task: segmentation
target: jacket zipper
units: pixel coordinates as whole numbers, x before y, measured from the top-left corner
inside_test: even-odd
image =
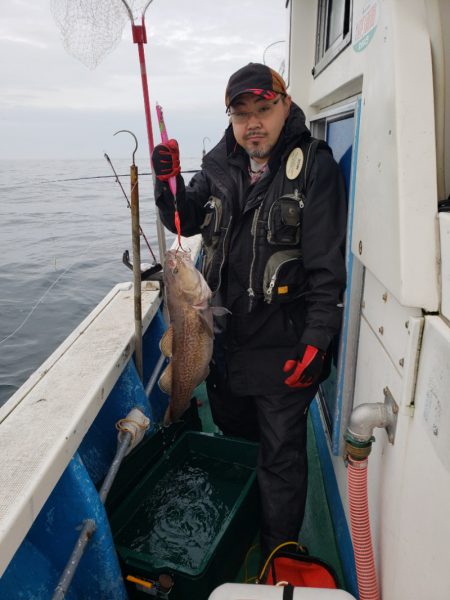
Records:
[[[231,215],[227,226],[225,234],[223,238],[222,247],[222,260],[219,268],[218,283],[214,292],[213,291],[214,295],[219,289],[221,285],[221,283],[222,271],[225,260],[225,245],[229,230],[230,230],[231,222],[233,217]]]
[[[294,190],[294,198],[299,202],[299,206],[302,210],[304,207],[304,203],[303,198],[300,194],[298,189],[296,187]]]
[[[250,268],[249,279],[249,287],[247,291],[249,296],[249,311],[253,310],[252,309],[255,296],[255,293],[252,286],[253,272],[256,256],[256,233],[258,217],[262,207],[261,203],[256,210],[252,224],[251,231],[253,237],[252,252],[253,250],[252,260]]]
[[[266,299],[266,303],[270,304],[272,301],[272,295],[278,273],[281,267],[287,263],[294,260],[297,260],[301,257],[292,257],[280,263],[276,269],[271,279],[267,290],[266,293],[267,298]]]

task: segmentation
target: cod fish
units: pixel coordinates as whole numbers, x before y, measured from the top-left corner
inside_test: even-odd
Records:
[[[170,323],[160,342],[161,353],[171,359],[159,380],[159,388],[170,396],[170,402],[164,418],[164,426],[177,421],[189,406],[193,391],[208,375],[213,346],[213,313],[210,303],[212,292],[201,274],[195,267],[188,252],[179,249],[168,251],[165,256],[164,279]]]

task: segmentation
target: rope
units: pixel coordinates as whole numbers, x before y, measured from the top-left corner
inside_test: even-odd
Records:
[[[117,430],[124,433],[130,433],[131,437],[131,443],[133,443],[136,437],[137,432],[139,430],[146,430],[147,426],[132,419],[127,418],[123,418],[118,421],[115,425]],[[135,425],[137,429],[136,431],[132,431],[124,426],[128,423]]]

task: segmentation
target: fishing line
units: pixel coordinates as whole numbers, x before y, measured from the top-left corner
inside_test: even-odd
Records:
[[[127,207],[131,210],[131,205],[127,195],[123,186],[117,174],[110,158],[108,154],[104,153],[105,158],[111,167],[115,177],[116,182],[118,183],[127,203]],[[140,233],[144,239],[155,264],[157,262],[155,255],[147,238],[141,226],[139,224],[139,229]],[[134,191],[134,186],[133,189]]]
[[[115,175],[104,175],[100,176],[94,176],[75,178],[64,179],[50,180],[43,180],[36,183],[42,184],[47,183],[62,182],[77,181],[95,179],[113,178]],[[187,174],[191,173],[195,173],[199,172],[199,169],[193,169],[189,170],[182,170],[181,173]],[[141,176],[151,176],[153,172],[144,172],[139,174]],[[129,173],[125,174],[117,175],[120,177],[130,177]]]
[[[98,240],[90,243],[86,248],[83,253],[66,268],[53,282],[35,304],[31,309],[22,322],[14,331],[4,338],[0,340],[0,346],[13,337],[17,333],[21,330],[44,299],[51,290],[66,273],[77,263],[78,263],[93,245],[103,243],[105,242],[102,240]],[[114,259],[111,259],[111,263]]]
[[[9,185],[0,184],[0,187],[15,188],[31,186],[40,185],[51,183],[57,183],[79,181],[101,179],[105,179],[114,178],[116,175],[103,175],[99,176],[90,176],[74,178],[70,178],[51,180],[43,180],[35,182],[20,182],[14,185]],[[194,169],[190,170],[182,170],[181,173],[184,174],[198,173],[200,169]],[[151,176],[153,172],[145,172],[140,174],[140,176]],[[124,174],[119,174],[118,177],[130,177],[129,173]]]

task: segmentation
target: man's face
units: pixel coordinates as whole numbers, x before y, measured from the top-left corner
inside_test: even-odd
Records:
[[[277,142],[290,110],[291,100],[290,96],[278,95],[275,100],[266,100],[251,93],[239,95],[230,108],[230,115],[234,134],[237,141],[256,162],[264,162],[268,159],[273,148]]]

